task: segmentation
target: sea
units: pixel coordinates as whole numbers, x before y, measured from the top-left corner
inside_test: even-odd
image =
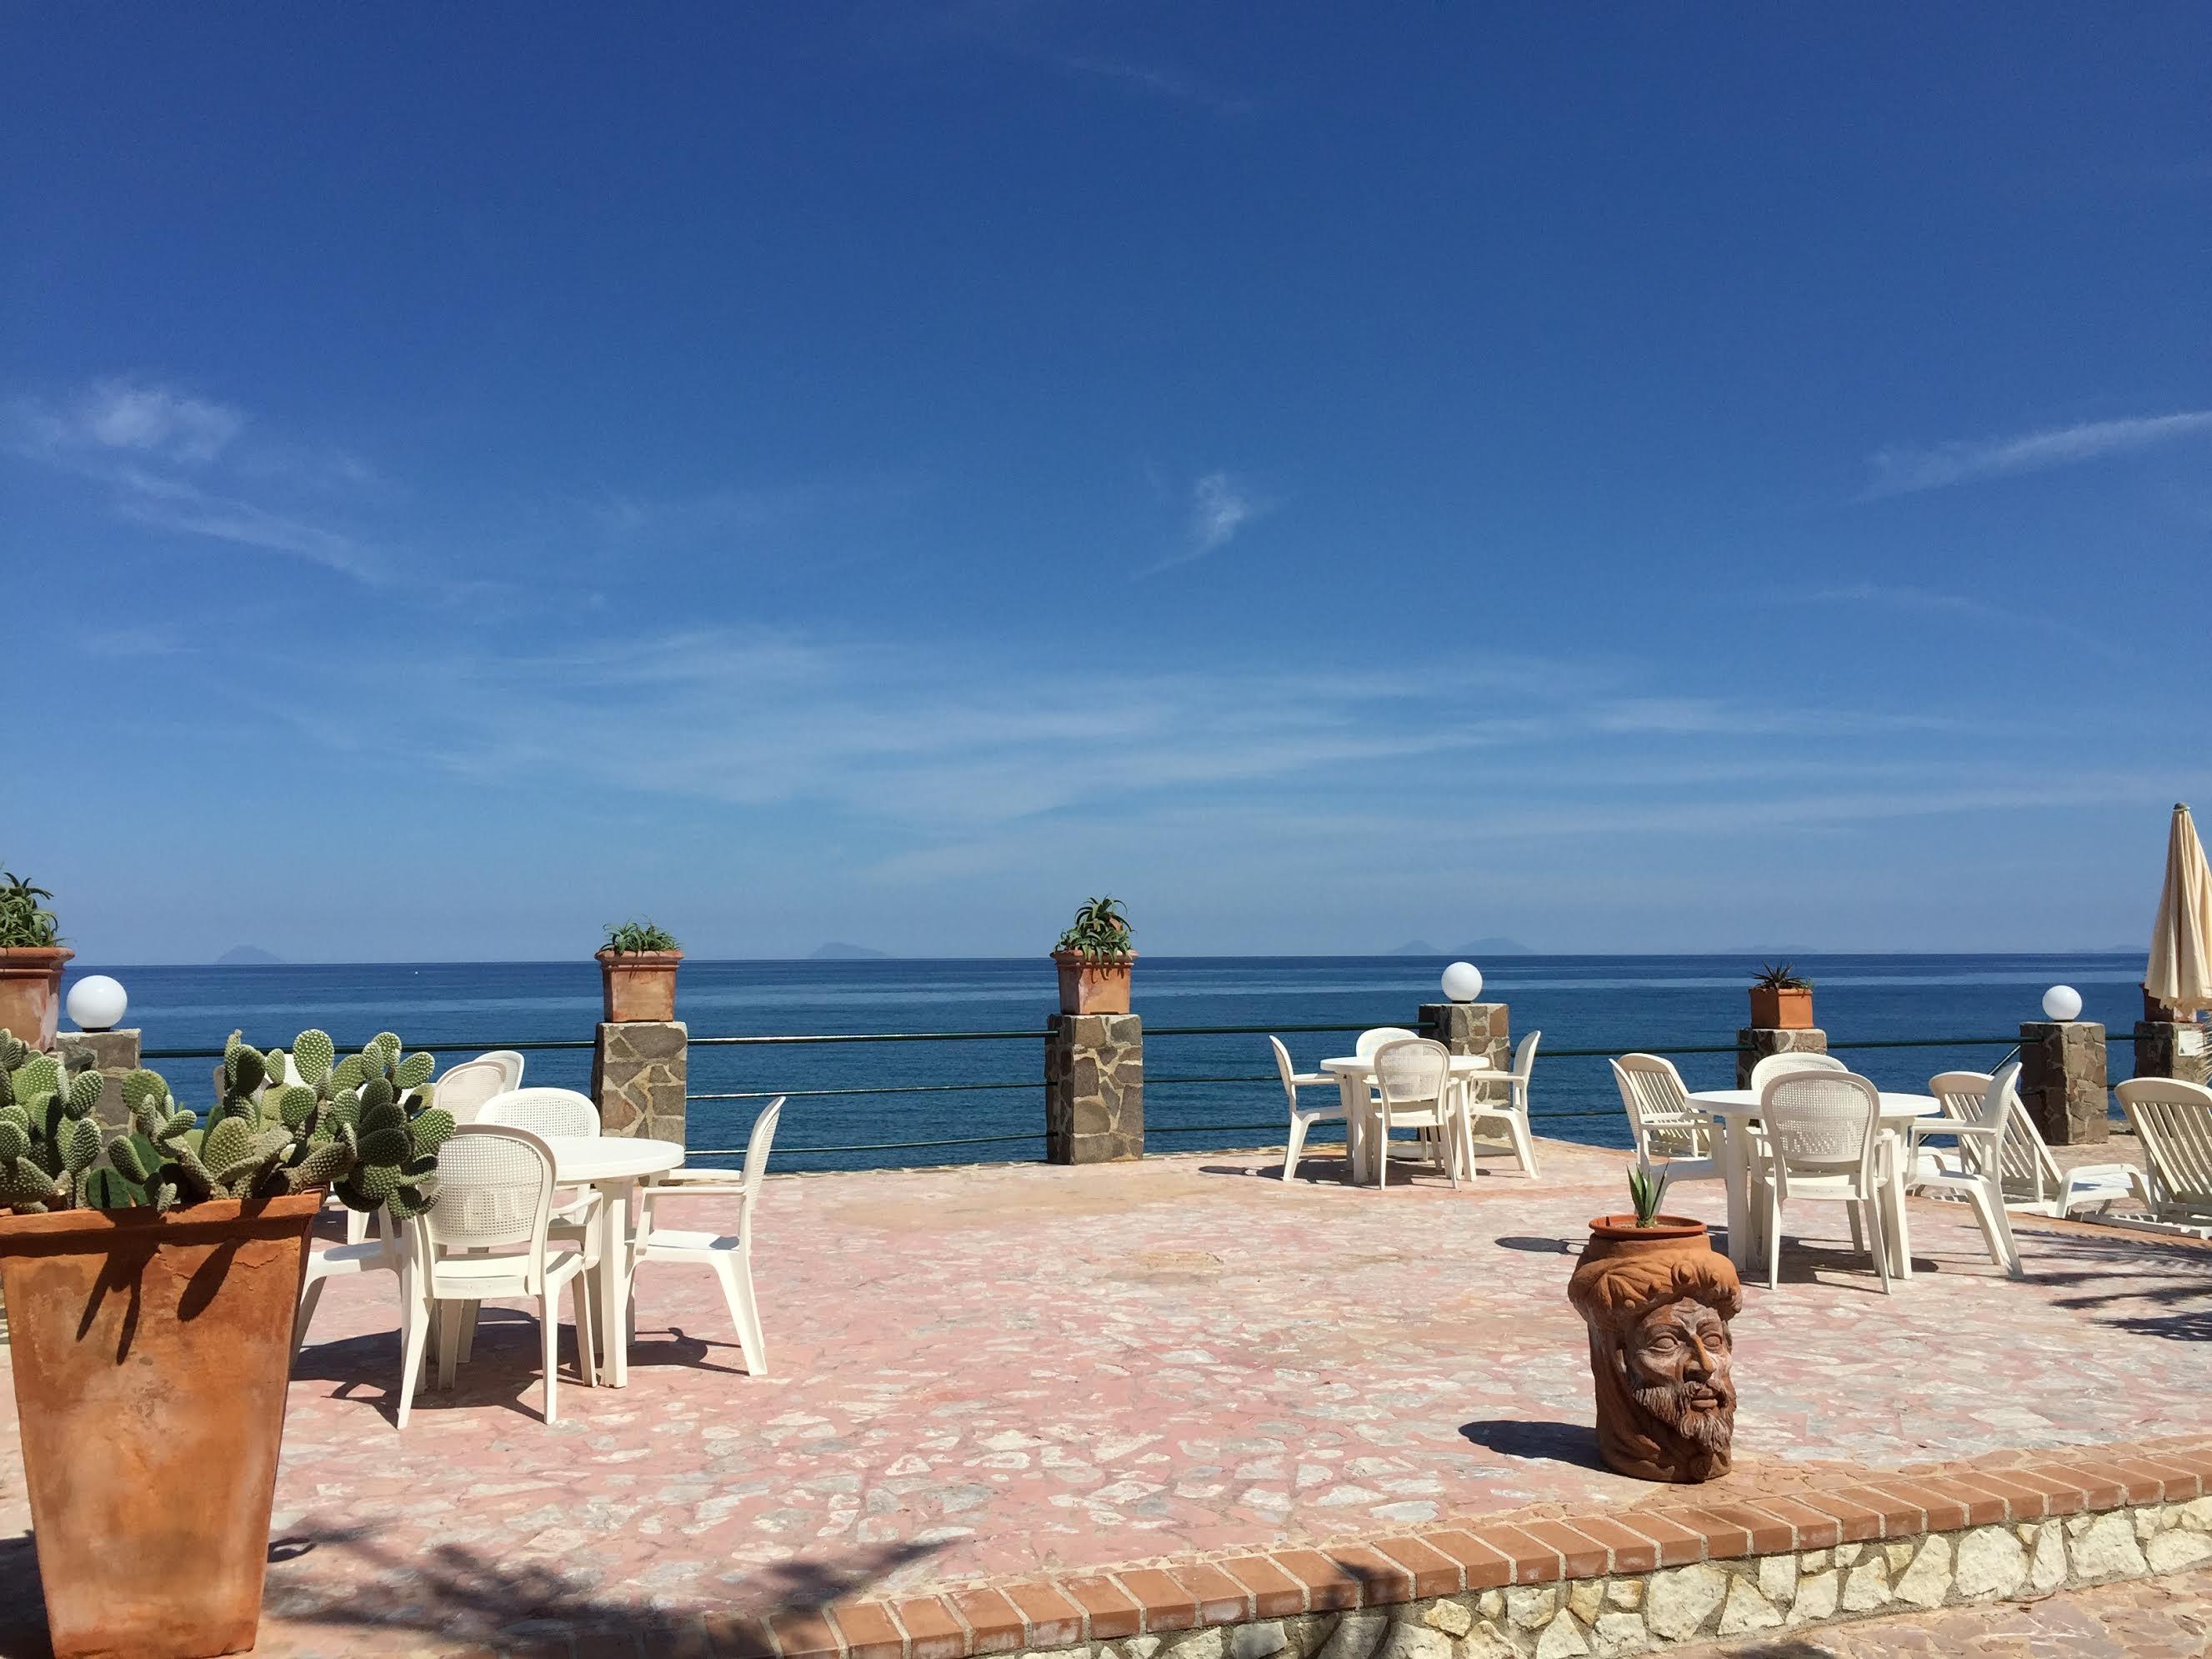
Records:
[[[1039,1159],[1042,1155],[1042,1027],[1056,1000],[1052,963],[1039,958],[685,961],[679,977],[678,1014],[690,1028],[688,1139],[695,1159],[727,1162],[767,1097],[786,1095],[772,1168],[818,1170]],[[579,1047],[526,1050],[526,1082],[586,1088],[600,993],[596,963],[576,962],[108,967],[80,962],[72,971],[110,974],[130,994],[127,1018],[184,1104],[204,1109],[212,1097],[210,1051],[236,1029],[258,1047],[286,1046],[301,1029],[323,1028],[345,1048],[389,1029],[411,1047],[437,1046],[441,1066],[476,1051],[548,1041]],[[1279,1032],[1300,1070],[1352,1050],[1358,1027],[1414,1024],[1420,1005],[1439,1000],[1443,957],[1172,957],[1144,955],[1135,968],[1133,1006],[1146,1024],[1145,1109],[1151,1149],[1194,1151],[1280,1145],[1286,1110],[1265,1033]],[[1528,956],[1485,960],[1483,1000],[1509,1003],[1513,1036],[1542,1030],[1530,1105],[1538,1133],[1610,1147],[1630,1143],[1605,1056],[1640,1048],[1669,1054],[1693,1088],[1734,1085],[1733,1034],[1747,1021],[1746,987],[1757,964],[1747,956]],[[2143,954],[1807,956],[1794,960],[1815,986],[1815,1018],[1833,1042],[1912,1043],[1839,1051],[1884,1088],[1918,1088],[1943,1069],[1993,1070],[2052,984],[2071,984],[2111,1035],[2113,1080],[2130,1075]],[[718,1042],[714,1039],[921,1033],[930,1040],[831,1043]],[[1314,1142],[1341,1133],[1324,1123]]]

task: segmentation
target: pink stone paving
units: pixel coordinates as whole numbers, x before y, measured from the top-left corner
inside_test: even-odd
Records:
[[[1487,1174],[1458,1194],[1433,1179],[1381,1192],[1343,1187],[1326,1161],[1286,1188],[1261,1154],[1196,1154],[1079,1170],[1026,1166],[772,1178],[756,1234],[771,1374],[748,1377],[710,1275],[672,1267],[642,1278],[631,1386],[596,1391],[564,1381],[559,1425],[539,1420],[533,1328],[518,1313],[494,1312],[454,1394],[423,1395],[404,1436],[391,1425],[398,1353],[392,1280],[334,1282],[292,1387],[264,1651],[294,1655],[405,1651],[429,1642],[593,1626],[656,1608],[686,1616],[912,1594],[950,1583],[1329,1540],[1385,1540],[1479,1517],[1688,1501],[1593,1467],[1584,1339],[1563,1290],[1589,1216],[1620,1206],[1620,1156],[1544,1143],[1542,1180]],[[2212,1251],[2105,1229],[2023,1223],[2027,1282],[2007,1283],[1959,1209],[1914,1205],[1915,1279],[1888,1298],[1842,1237],[1840,1207],[1806,1205],[1778,1293],[1753,1287],[1737,1327],[1739,1472],[1699,1504],[1952,1460],[2212,1431]],[[0,1534],[25,1528],[9,1390],[0,1475]],[[0,1593],[0,1628],[37,1619],[22,1571]],[[1670,1193],[1668,1206],[1719,1220],[1720,1190],[1706,1182]]]

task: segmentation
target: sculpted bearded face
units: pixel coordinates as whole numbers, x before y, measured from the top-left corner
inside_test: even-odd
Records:
[[[1730,1371],[1730,1338],[1728,1327],[1714,1308],[1701,1301],[1680,1297],[1648,1309],[1626,1333],[1621,1351],[1629,1392],[1635,1403],[1674,1434],[1704,1451],[1725,1459],[1729,1450],[1735,1395]]]

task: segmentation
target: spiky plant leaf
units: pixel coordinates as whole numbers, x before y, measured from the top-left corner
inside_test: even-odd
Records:
[[[451,1138],[458,1126],[453,1114],[440,1109],[433,1109],[420,1115],[412,1124],[413,1139],[419,1152],[434,1153]]]
[[[98,1160],[102,1146],[100,1127],[96,1122],[85,1119],[75,1119],[70,1122],[61,1147],[66,1167],[73,1176],[91,1168]]]
[[[380,1032],[371,1039],[372,1044],[384,1051],[385,1062],[387,1066],[398,1057],[402,1048],[401,1039],[394,1033],[387,1030]]]
[[[60,1088],[62,1081],[60,1066],[51,1054],[34,1054],[13,1070],[12,1080],[16,1098],[21,1099],[33,1095],[53,1093]]]
[[[25,1127],[10,1120],[0,1119],[0,1162],[10,1162],[25,1157],[30,1150],[30,1138]]]
[[[365,1114],[375,1107],[392,1104],[397,1100],[397,1094],[391,1082],[381,1075],[371,1076],[362,1088],[359,1097]]]
[[[99,1169],[89,1171],[84,1185],[84,1200],[93,1208],[112,1210],[144,1206],[149,1200],[149,1194],[143,1185],[129,1178],[115,1169]]]
[[[333,1094],[349,1092],[359,1088],[368,1073],[360,1055],[351,1055],[336,1064],[329,1080],[330,1087]]]
[[[68,1091],[69,1107],[72,1115],[82,1117],[87,1115],[97,1105],[103,1091],[105,1079],[99,1072],[87,1071],[70,1079]]]
[[[404,1091],[419,1087],[428,1082],[434,1070],[434,1056],[426,1052],[418,1052],[408,1056],[398,1064],[392,1080],[398,1088]]]
[[[404,1129],[407,1121],[404,1109],[395,1103],[385,1102],[378,1103],[363,1105],[359,1111],[358,1121],[361,1133],[365,1134],[391,1129]]]
[[[109,1145],[108,1152],[111,1163],[118,1172],[131,1182],[143,1183],[150,1178],[158,1164],[158,1158],[149,1159],[150,1145],[138,1136],[119,1137]]]
[[[165,1111],[168,1109],[169,1089],[166,1079],[158,1073],[146,1068],[137,1068],[127,1074],[122,1081],[121,1089],[125,1103],[134,1113],[149,1107],[160,1108]]]
[[[199,1151],[200,1158],[210,1170],[222,1172],[248,1156],[253,1139],[252,1130],[242,1117],[227,1116],[207,1131]]]
[[[318,1103],[313,1089],[295,1085],[283,1088],[276,1097],[276,1109],[278,1118],[286,1127],[296,1132],[305,1127],[314,1113]]]
[[[384,1128],[364,1133],[360,1139],[360,1158],[368,1165],[397,1166],[408,1157],[410,1150],[407,1135],[403,1129]]]
[[[293,1052],[293,1062],[301,1081],[311,1086],[319,1085],[333,1064],[335,1047],[329,1035],[318,1028],[301,1032],[295,1039]]]

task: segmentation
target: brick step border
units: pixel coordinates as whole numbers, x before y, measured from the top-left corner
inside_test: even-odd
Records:
[[[712,1614],[686,1630],[641,1632],[640,1652],[750,1659],[1602,1659],[1771,1630],[1796,1630],[1889,1612],[2020,1597],[2190,1568],[2212,1559],[2212,1439],[2195,1438],[2054,1454],[2046,1460],[1949,1466],[1942,1472],[1870,1477],[1848,1486],[1699,1503],[1692,1487],[1676,1501],[1547,1519],[1486,1522],[1370,1540],[983,1583],[894,1600],[858,1599],[757,1619]]]

